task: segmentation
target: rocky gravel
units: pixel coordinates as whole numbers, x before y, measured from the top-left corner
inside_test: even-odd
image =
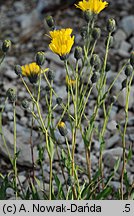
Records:
[[[44,21],[44,17],[49,14],[54,15],[57,25],[63,27],[68,25],[74,28],[74,32],[76,36],[76,43],[82,43],[81,38],[78,34],[78,30],[83,24],[82,18],[79,11],[68,4],[64,9],[64,13],[60,9],[61,1],[45,1],[41,0],[29,1],[24,0],[20,1],[13,1],[7,0],[0,6],[0,27],[1,31],[0,36],[1,43],[5,38],[12,40],[12,48],[0,68],[0,94],[1,106],[4,100],[7,89],[14,86],[17,90],[17,108],[16,112],[17,118],[17,149],[20,153],[17,161],[19,172],[19,178],[21,182],[25,182],[27,177],[27,169],[32,168],[32,160],[30,150],[30,133],[31,118],[30,114],[21,108],[21,102],[24,98],[29,96],[22,85],[19,79],[14,72],[14,64],[25,64],[34,60],[36,51],[43,50],[46,52],[46,61],[45,66],[51,68],[55,73],[54,85],[56,93],[64,100],[66,99],[65,76],[65,72],[63,68],[63,62],[54,54],[48,49],[48,37],[44,35],[48,33],[48,29]],[[105,19],[109,17],[114,17],[117,21],[117,28],[114,34],[114,45],[110,51],[109,61],[112,63],[112,67],[108,74],[108,80],[113,79],[126,58],[130,57],[130,53],[134,48],[134,17],[132,9],[134,5],[133,0],[119,0],[115,1],[109,0],[111,6],[101,14],[98,25],[104,30],[104,32],[96,48],[96,52],[104,53],[104,41],[105,31],[104,27]],[[105,149],[103,154],[103,158],[105,169],[105,176],[108,176],[109,172],[113,169],[118,158],[122,158],[121,138],[117,129],[117,123],[120,122],[123,128],[125,112],[124,113],[124,108],[126,97],[125,88],[121,93],[111,112],[109,121],[107,125]],[[132,147],[133,153],[131,164],[128,164],[127,168],[129,175],[129,181],[134,183],[134,171],[133,167],[134,163],[134,84],[132,84],[129,106],[129,115],[127,133],[127,146],[126,155],[130,146]],[[6,103],[5,109],[3,115],[3,130],[9,150],[10,154],[13,155],[13,112],[11,103]],[[2,156],[0,159],[0,171],[4,174],[5,168],[10,171],[11,167],[8,162],[7,164],[8,155],[1,136],[0,141],[0,155]],[[84,152],[84,144],[79,134],[77,138],[76,155],[77,163],[83,166],[86,166],[86,162]],[[100,144],[94,137],[93,139],[91,160],[93,167],[92,174],[98,165]],[[33,132],[35,162],[38,156],[37,148],[39,144],[39,134],[36,126]],[[118,190],[122,164],[120,164],[117,174],[111,183],[116,192]],[[120,91],[121,85],[121,81],[126,76],[123,74],[121,78],[117,80],[115,87],[112,93],[116,94]],[[61,136],[57,129],[56,134],[57,140],[63,148],[66,148],[65,141]],[[49,173],[48,160],[48,155],[45,155],[44,171],[46,177]],[[60,175],[58,159],[55,153],[54,168]],[[93,104],[95,104],[95,89],[92,98],[89,116],[91,116]],[[103,117],[100,112],[97,121],[100,126],[103,122]],[[9,189],[7,193],[8,198],[13,198],[13,191]],[[56,108],[54,116],[57,118],[60,108]],[[37,165],[37,175],[40,177],[41,173]],[[54,5],[58,6],[59,10],[54,11]],[[42,82],[42,89],[46,86],[46,82]],[[74,62],[73,55],[69,57],[73,63]],[[45,104],[42,105],[43,112],[45,108]],[[48,184],[47,178],[46,179],[46,184]],[[44,15],[44,11],[48,11]]]

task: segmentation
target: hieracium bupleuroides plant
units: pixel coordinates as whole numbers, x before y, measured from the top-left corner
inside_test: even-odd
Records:
[[[134,52],[131,52],[129,60],[128,58],[109,85],[107,85],[107,75],[110,70],[110,65],[108,61],[109,52],[114,42],[113,37],[116,27],[116,21],[112,18],[108,19],[105,27],[107,34],[104,45],[105,53],[103,54],[96,53],[96,47],[101,35],[101,30],[97,25],[98,15],[109,6],[108,2],[100,0],[83,0],[75,4],[75,8],[81,11],[83,15],[83,26],[80,31],[82,40],[80,44],[75,47],[75,35],[72,28],[61,28],[56,26],[52,16],[46,16],[46,22],[50,30],[45,35],[49,41],[49,49],[56,55],[58,55],[64,66],[65,72],[66,99],[60,98],[55,89],[55,82],[54,82],[56,71],[53,71],[49,68],[44,66],[46,61],[45,52],[41,51],[37,51],[34,61],[23,65],[16,65],[14,69],[16,74],[22,82],[29,96],[22,101],[21,107],[29,113],[31,117],[30,147],[32,160],[32,170],[29,171],[28,190],[20,183],[18,175],[17,160],[19,156],[19,152],[17,152],[16,117],[16,109],[17,93],[15,89],[11,88],[7,91],[6,96],[5,103],[2,108],[0,117],[1,123],[1,136],[9,156],[10,161],[13,168],[12,179],[10,179],[10,186],[14,189],[16,198],[29,199],[69,199],[73,200],[100,199],[131,199],[134,197],[133,184],[130,184],[127,177],[127,164],[132,156],[132,152],[131,147],[126,155],[126,136],[128,120],[128,113],[130,93],[134,74]],[[103,153],[106,144],[105,141],[106,130],[110,114],[114,104],[118,102],[118,98],[124,87],[126,92],[125,116],[123,128],[118,122],[116,127],[122,141],[122,157],[117,159],[112,170],[106,178],[104,174],[105,167],[103,161]],[[2,115],[7,99],[12,103],[14,116],[14,155],[11,155],[7,147],[5,139],[2,130]],[[94,137],[98,140],[99,145],[98,156],[98,163],[94,172],[92,166],[92,148]],[[35,160],[33,151],[34,147],[33,140],[32,140],[35,121],[38,126],[37,131],[40,137],[38,145],[38,160]],[[122,162],[120,181],[120,185],[116,194],[110,183],[116,173],[119,167]],[[83,155],[86,160],[85,164],[78,163],[76,155],[77,154],[78,137],[81,137],[83,145]],[[122,83],[122,87],[117,94],[112,94],[111,91],[119,76],[125,72],[126,77]],[[46,152],[49,164],[49,189],[46,188],[46,174],[44,168],[45,158]],[[2,47],[3,53],[2,63],[11,44],[10,40],[5,40]],[[87,114],[87,110],[91,109],[92,95],[95,88],[96,96],[95,102],[92,106],[92,112]],[[103,114],[103,120],[102,124],[98,126],[98,114],[101,110]],[[59,166],[59,170],[55,171],[53,168],[56,156]],[[36,176],[36,168],[41,169],[41,177]],[[74,52],[73,59],[73,64],[70,60],[70,53]],[[54,113],[56,109],[60,110],[56,119]],[[45,111],[42,107],[42,101],[45,101]],[[45,80],[46,85],[43,89],[42,80]],[[64,141],[64,145],[60,144],[60,139]],[[59,134],[57,139],[57,130]]]

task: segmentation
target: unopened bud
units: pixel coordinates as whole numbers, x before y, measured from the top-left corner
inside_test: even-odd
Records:
[[[123,80],[122,83],[122,89],[126,88],[127,84],[127,78]]]
[[[56,103],[59,105],[61,105],[62,101],[62,98],[58,97],[57,99],[56,97]]]
[[[5,53],[8,51],[11,46],[11,41],[9,40],[4,40],[4,41],[2,45],[2,51]]]
[[[28,101],[29,100],[25,99],[21,102],[23,103],[21,104],[23,108],[27,110],[27,108],[28,110],[30,106]]]
[[[96,83],[96,82],[98,78],[97,74],[95,73],[94,72],[91,78],[91,80],[93,84]]]
[[[114,19],[112,18],[110,18],[107,23],[107,30],[112,33],[113,32],[114,32],[116,27],[116,23]]]
[[[8,98],[11,102],[15,102],[17,98],[16,91],[15,89],[11,88],[9,88],[6,93],[6,94]]]
[[[45,60],[45,53],[41,51],[39,52],[37,52],[36,57],[36,61],[37,65],[42,66],[44,64]]]
[[[75,59],[78,60],[82,58],[82,48],[78,46],[75,48],[74,55]]]
[[[83,26],[80,31],[81,36],[84,40],[87,36],[87,26]]]
[[[20,65],[15,65],[14,70],[16,74],[17,75],[21,75],[22,73],[22,69]]]
[[[131,75],[133,70],[133,68],[131,64],[129,64],[126,66],[125,73],[125,74],[127,77]]]
[[[130,56],[130,63],[134,68],[134,51],[133,51]]]
[[[50,91],[50,87],[48,86],[46,86],[45,89],[46,92],[49,92]]]
[[[48,79],[50,82],[53,81],[55,76],[54,77],[54,72],[51,70],[49,70],[47,75]]]
[[[94,40],[98,40],[100,37],[101,33],[101,29],[99,28],[94,28],[92,31],[92,36]]]
[[[113,103],[117,102],[116,101],[116,96],[111,96],[109,99],[110,104]]]
[[[91,66],[94,66],[100,63],[100,59],[98,55],[97,54],[93,54],[93,56],[91,58],[90,62]]]
[[[111,65],[109,61],[108,63],[107,61],[105,70],[106,72],[110,71],[111,67]]]
[[[47,16],[46,18],[46,22],[48,26],[48,27],[53,28],[54,28],[55,24],[54,23],[53,17],[51,16]]]

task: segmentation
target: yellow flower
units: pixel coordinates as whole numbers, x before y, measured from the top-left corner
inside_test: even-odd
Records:
[[[72,47],[74,43],[74,36],[71,37],[72,29],[70,28],[65,28],[67,29],[62,29],[58,30],[50,31],[51,43],[49,45],[50,49],[55,53],[59,55],[61,57],[63,57],[70,53]]]
[[[83,11],[90,11],[96,14],[99,14],[104,8],[108,6],[108,2],[104,1],[104,2],[101,0],[85,0],[81,1],[77,4],[75,4],[76,7],[81,9]]]
[[[68,76],[66,76],[66,82],[67,86],[72,86],[70,85],[75,86],[76,82],[76,80],[71,79],[70,80]]]
[[[28,77],[29,79],[29,80],[32,84],[37,82],[38,75],[41,73],[41,70],[39,66],[34,62],[33,63],[27,64],[23,66],[21,66],[22,71],[22,75]]]

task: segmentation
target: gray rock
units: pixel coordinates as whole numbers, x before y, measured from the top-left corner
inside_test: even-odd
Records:
[[[59,56],[52,52],[52,51],[49,51],[45,52],[46,59],[50,60],[54,62],[58,65],[63,66],[64,64],[65,63],[61,60],[60,60]]]
[[[58,96],[59,97],[60,97],[64,100],[67,96],[66,86],[56,86],[55,91]]]
[[[25,126],[21,125],[18,123],[16,125],[16,129],[17,135],[18,137],[22,137],[23,138],[23,142],[27,144],[30,137],[30,133],[31,129]],[[9,127],[11,132],[13,132],[14,128],[13,126],[13,122],[10,122],[10,123]],[[38,137],[38,133],[37,132],[33,130],[33,137],[34,139]]]
[[[13,107],[12,104],[8,103],[5,105],[5,112],[9,112],[13,111]]]
[[[28,120],[24,115],[22,118],[21,116],[20,123],[21,124],[24,126],[26,126],[28,122]]]
[[[15,10],[15,11],[20,13],[25,12],[25,7],[24,3],[20,1],[16,1],[16,3],[15,1],[13,6]]]
[[[9,69],[6,69],[5,74],[6,77],[12,80],[16,79],[17,77],[14,71],[15,70],[10,69],[12,68],[7,68]]]
[[[24,115],[24,111],[20,106],[16,106],[16,115],[20,117],[23,117]]]
[[[14,196],[14,190],[13,189],[8,187],[6,190],[6,194],[7,198],[9,198],[13,196]]]
[[[121,93],[118,98],[118,102],[120,106],[124,107],[126,103],[126,89],[123,89]],[[131,88],[129,100],[129,108],[131,109],[133,107],[134,101],[134,86],[131,87]]]
[[[118,191],[120,187],[120,182],[116,181],[112,181],[110,182],[110,186],[112,186],[115,191]]]
[[[23,31],[27,32],[27,31],[29,32],[33,26],[35,26],[39,21],[39,15],[37,11],[38,10],[33,10],[30,14],[24,13],[26,14],[22,14],[19,16],[15,17],[15,21],[19,22]]]
[[[129,137],[131,141],[134,141],[134,134],[130,134]],[[134,132],[134,129],[133,130]]]
[[[129,54],[130,55],[129,53],[128,53],[131,47],[131,44],[125,41],[122,41],[120,46],[120,50],[121,50]]]
[[[114,35],[115,45],[115,46],[117,49],[120,45],[122,41],[126,40],[127,37],[125,33],[122,29],[118,29]]]
[[[13,116],[13,112],[8,112],[7,116],[8,116],[9,121],[13,121],[14,117]]]
[[[114,156],[109,153],[107,153],[103,155],[103,159],[104,165],[108,167],[109,168],[113,169],[116,163],[116,158],[112,157]]]
[[[118,142],[119,144],[120,139],[121,139],[119,135],[117,134],[113,135],[112,137],[109,137],[111,138],[106,141],[106,149],[108,149],[112,147],[116,144],[116,146]]]
[[[134,38],[133,36],[130,40],[131,46],[132,44],[132,49],[134,49]]]
[[[19,152],[19,154],[17,160],[17,164],[22,165],[20,166],[32,167],[32,161],[31,154],[30,145],[27,145],[23,144],[23,139],[21,138],[17,138],[17,152]],[[3,132],[7,146],[7,147],[12,159],[13,159],[14,155],[14,138],[12,133],[8,130],[6,126],[3,127]],[[8,152],[7,154],[7,149],[6,149],[2,139],[0,136],[0,153],[5,157],[9,159]],[[34,157],[35,161],[37,160],[38,156],[37,151],[35,146],[34,149]]]
[[[133,35],[134,29],[134,15],[129,15],[131,16],[127,16],[123,18],[121,22],[121,26],[127,35],[129,37],[132,33]]]
[[[106,150],[105,149],[103,153],[104,157],[106,154],[110,154],[114,157],[116,157],[121,158],[122,156],[123,151],[122,147],[116,147],[116,148]]]
[[[130,53],[129,52],[131,48],[131,44],[125,41],[122,41],[120,45],[120,47],[118,51],[117,52],[121,57],[125,57],[126,58],[130,56]]]
[[[107,127],[110,131],[116,130],[117,128],[116,129],[117,123],[115,120],[110,120],[112,121],[108,122]]]

